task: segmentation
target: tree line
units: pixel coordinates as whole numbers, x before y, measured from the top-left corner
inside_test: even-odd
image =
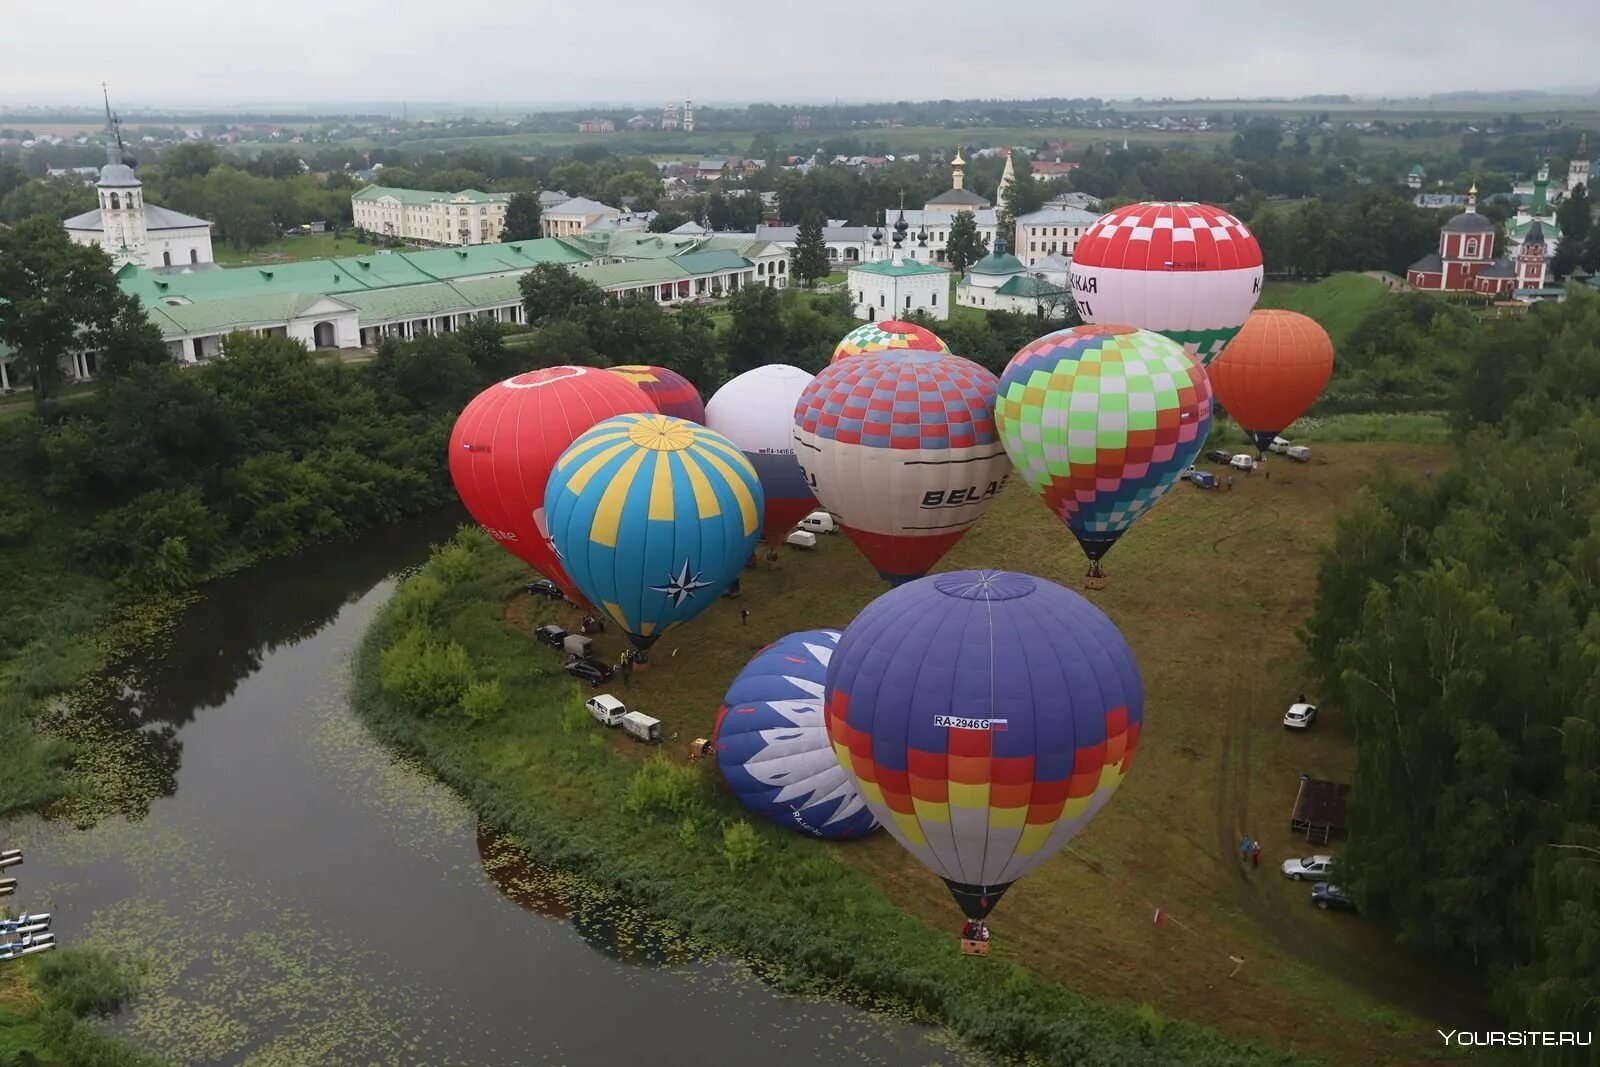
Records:
[[[1503,1012],[1521,1029],[1590,1030],[1600,979],[1600,727],[1600,368],[1600,298],[1574,291],[1564,305],[1539,304],[1525,316],[1484,324],[1452,341],[1459,351],[1452,419],[1462,452],[1438,474],[1389,474],[1363,492],[1322,555],[1314,609],[1303,635],[1330,711],[1349,717],[1358,753],[1350,798],[1350,842],[1339,864],[1366,914],[1392,927],[1403,944],[1482,973]]]

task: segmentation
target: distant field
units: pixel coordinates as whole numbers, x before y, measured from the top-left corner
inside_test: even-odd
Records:
[[[335,237],[331,235],[314,235],[297,237],[286,237],[248,252],[241,251],[224,245],[215,246],[215,259],[219,264],[230,265],[342,257],[376,250],[377,246],[362,242],[350,237]]]
[[[1312,284],[1270,282],[1265,285],[1257,306],[1261,308],[1280,308],[1299,312],[1315,320],[1327,330],[1337,349],[1342,346],[1367,314],[1389,296],[1383,282],[1358,273],[1341,273]]]

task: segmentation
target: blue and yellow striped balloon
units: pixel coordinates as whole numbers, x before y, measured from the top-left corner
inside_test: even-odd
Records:
[[[626,414],[603,420],[579,437],[562,453],[546,486],[545,507],[550,534],[568,574],[585,595],[629,634],[636,646],[645,649],[666,630],[699,614],[736,579],[758,540],[764,506],[762,489],[751,462],[727,438],[692,422],[658,414]]]

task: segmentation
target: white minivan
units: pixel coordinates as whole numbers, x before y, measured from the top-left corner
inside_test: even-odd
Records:
[[[837,525],[831,513],[825,510],[817,510],[808,515],[798,524],[800,529],[816,534],[836,533],[838,529]]]
[[[1233,468],[1246,471],[1254,469],[1257,464],[1256,459],[1250,455],[1241,453],[1233,456],[1230,463]]]
[[[601,694],[587,700],[585,705],[590,714],[599,722],[608,727],[619,726],[628,713],[624,704],[611,694]]]
[[[1285,453],[1291,446],[1291,442],[1280,436],[1275,436],[1268,447],[1269,451],[1280,454]]]

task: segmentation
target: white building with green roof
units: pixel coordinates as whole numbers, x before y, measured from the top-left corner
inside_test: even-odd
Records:
[[[995,249],[972,266],[967,274],[956,286],[956,303],[963,306],[989,310],[1002,310],[1056,317],[1065,309],[1068,294],[1066,289],[1041,276],[1030,274],[1028,268],[1015,256],[1008,252],[1003,238],[997,238]]]
[[[866,321],[901,319],[914,312],[921,312],[936,320],[945,321],[949,315],[948,298],[950,272],[933,264],[906,257],[901,247],[908,225],[903,217],[895,224],[892,253],[888,257],[851,266],[847,273],[847,288],[855,316]]]
[[[398,239],[440,245],[471,245],[497,243],[504,228],[506,210],[512,193],[490,193],[469,189],[454,193],[385,187],[372,185],[352,195],[353,224],[357,229]]]

